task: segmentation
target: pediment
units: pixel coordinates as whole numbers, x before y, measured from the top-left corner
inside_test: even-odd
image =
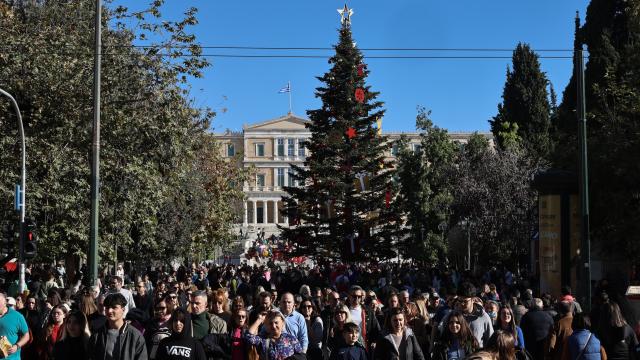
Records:
[[[245,126],[244,129],[245,132],[250,131],[257,131],[280,130],[298,130],[302,131],[306,130],[305,124],[309,122],[309,120],[298,117],[292,114],[290,114],[285,116],[278,118],[266,121]]]

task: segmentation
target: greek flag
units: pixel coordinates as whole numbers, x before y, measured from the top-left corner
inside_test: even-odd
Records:
[[[287,84],[287,85],[279,90],[278,93],[287,93],[291,92],[290,83]]]

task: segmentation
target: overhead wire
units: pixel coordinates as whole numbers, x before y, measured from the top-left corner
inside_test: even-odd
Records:
[[[158,50],[158,52],[146,54],[144,52],[130,55],[154,56],[178,58],[198,57],[252,59],[329,59],[332,55],[284,53],[286,54],[244,54],[235,52],[229,53],[206,53],[200,54],[186,53],[171,53],[167,51],[191,50],[193,46],[182,45],[178,46],[143,45],[105,45],[104,49],[127,49]],[[372,55],[362,54],[365,59],[434,59],[455,60],[510,59],[513,57],[506,55]],[[360,48],[361,52],[377,52],[381,51],[400,52],[477,52],[483,53],[513,52],[513,49],[491,48]],[[259,51],[333,51],[335,48],[325,47],[275,47],[253,46],[197,46],[198,49],[223,50],[238,50],[242,52],[246,50]],[[49,55],[90,55],[94,53],[66,52],[62,49],[58,52],[41,52],[38,54]],[[573,55],[538,55],[538,59],[574,59]],[[538,52],[574,52],[570,49],[540,49],[531,51]],[[103,52],[102,56],[118,56],[127,54],[119,52]],[[12,44],[8,45],[0,45],[0,49],[5,48],[19,47],[21,44]]]

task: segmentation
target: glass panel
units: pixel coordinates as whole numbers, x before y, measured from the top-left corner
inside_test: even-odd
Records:
[[[235,155],[235,149],[233,144],[228,144],[227,147],[227,156],[231,157]]]
[[[304,139],[298,139],[298,156],[301,157],[305,157],[305,149],[303,145]]]
[[[295,139],[288,139],[288,150],[287,155],[290,156],[294,156],[295,154]]]
[[[264,155],[264,144],[256,144],[256,156],[261,157],[265,156]]]
[[[285,186],[285,169],[283,168],[278,168],[277,171],[277,186],[281,186],[279,187]]]
[[[265,175],[263,174],[257,174],[256,177],[256,186],[263,187],[265,186]]]
[[[280,156],[284,156],[284,139],[280,138],[278,139],[277,140],[277,155]]]

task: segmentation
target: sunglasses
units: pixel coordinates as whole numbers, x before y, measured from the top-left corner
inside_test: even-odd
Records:
[[[450,325],[455,324],[460,325],[458,324],[462,324],[458,321],[450,321],[448,324]]]

